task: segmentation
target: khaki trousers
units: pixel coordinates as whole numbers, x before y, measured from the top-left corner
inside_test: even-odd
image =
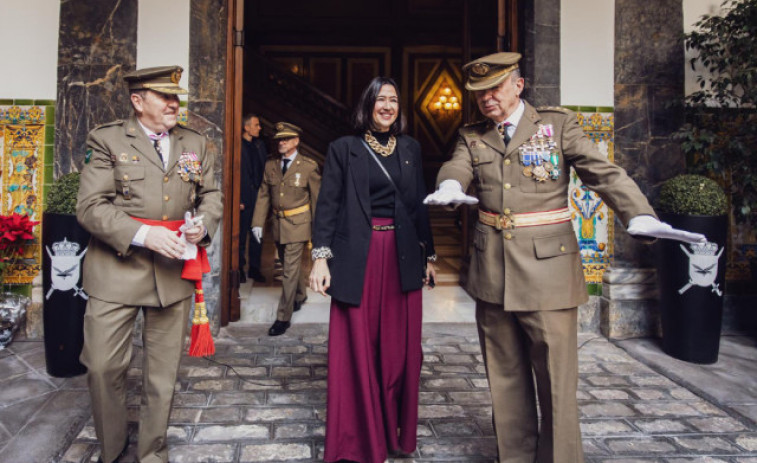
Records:
[[[104,462],[109,463],[117,458],[127,438],[126,376],[132,353],[132,340],[135,321],[139,310],[143,310],[144,323],[143,327],[142,396],[139,424],[137,457],[140,463],[164,463],[168,461],[166,437],[168,423],[191,303],[191,297],[166,307],[137,307],[107,302],[89,297],[84,320],[84,345],[80,360],[88,369],[88,381],[91,398],[96,433],[101,446],[101,457]]]
[[[578,377],[577,330],[577,308],[551,311],[517,312],[506,312],[502,305],[488,303],[478,300],[476,306],[476,316],[481,346],[492,398],[494,430],[497,438],[499,463],[580,463],[584,461],[579,424],[576,394]],[[542,419],[538,422],[536,395]]]
[[[290,321],[292,316],[295,301],[302,302],[307,296],[307,286],[302,275],[301,268],[302,253],[304,249],[306,242],[297,242],[284,244],[277,243],[278,252],[282,262],[282,293],[279,303],[277,313],[277,320],[282,321]]]

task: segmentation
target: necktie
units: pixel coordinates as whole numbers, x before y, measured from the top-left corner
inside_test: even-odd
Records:
[[[160,144],[161,139],[169,134],[166,133],[168,132],[163,132],[159,134],[149,134],[149,138],[153,141],[153,145],[162,162],[164,162],[161,145]]]
[[[288,158],[284,158],[282,159],[283,163],[282,170],[282,174],[286,174],[286,173],[288,169],[289,162],[292,160]]]
[[[498,126],[498,130],[500,134],[503,138],[505,145],[507,145],[511,139],[508,129],[512,124],[509,122],[504,122]]]

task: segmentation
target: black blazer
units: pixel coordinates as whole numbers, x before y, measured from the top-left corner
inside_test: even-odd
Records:
[[[369,169],[374,161],[358,136],[347,136],[330,143],[324,168],[321,187],[316,209],[312,239],[313,248],[326,247],[331,249],[334,257],[328,260],[331,275],[331,285],[328,292],[334,299],[356,306],[361,302],[371,232],[371,211],[369,185]],[[397,139],[397,154],[400,158],[401,178],[398,187],[401,193],[401,200],[395,202],[395,232],[402,290],[406,292],[423,288],[422,272],[424,264],[419,242],[425,242],[428,256],[434,254],[434,249],[427,208],[422,202],[426,195],[421,158],[420,144],[414,139],[402,134]]]
[[[256,138],[249,142],[242,138],[242,148],[240,168],[240,202],[245,205],[245,208],[254,208],[257,196],[257,193],[262,181],[267,154],[265,144],[260,138]]]

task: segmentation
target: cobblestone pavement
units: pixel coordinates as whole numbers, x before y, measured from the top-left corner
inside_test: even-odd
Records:
[[[202,462],[319,461],[322,457],[325,424],[327,325],[294,325],[283,337],[266,337],[267,326],[229,327],[217,341],[216,364],[203,359],[184,358],[169,430],[170,459],[174,463]],[[629,356],[625,350],[597,335],[580,335],[580,370],[579,401],[587,462],[660,463],[704,462],[757,463],[757,424],[730,409],[707,400]],[[419,439],[417,451],[411,456],[390,461],[492,461],[496,454],[491,423],[490,399],[474,324],[428,324],[424,326]],[[58,453],[57,462],[96,462],[99,452],[91,422],[84,419]],[[129,375],[131,417],[136,419],[139,401],[140,349],[136,349]],[[135,444],[122,462],[134,462]],[[76,379],[80,394],[84,394],[81,379]],[[132,423],[132,445],[137,431]],[[76,405],[88,414],[87,406]]]

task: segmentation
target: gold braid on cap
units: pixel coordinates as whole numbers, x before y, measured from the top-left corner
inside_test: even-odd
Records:
[[[478,63],[471,68],[471,71],[468,76],[469,81],[474,82],[478,82],[482,80],[488,80],[497,78],[505,75],[519,68],[518,64],[514,64],[488,74],[482,75],[476,75],[474,74],[482,71],[481,67],[477,66],[484,63]],[[484,64],[484,66],[487,66],[487,72],[488,70],[488,66]]]

